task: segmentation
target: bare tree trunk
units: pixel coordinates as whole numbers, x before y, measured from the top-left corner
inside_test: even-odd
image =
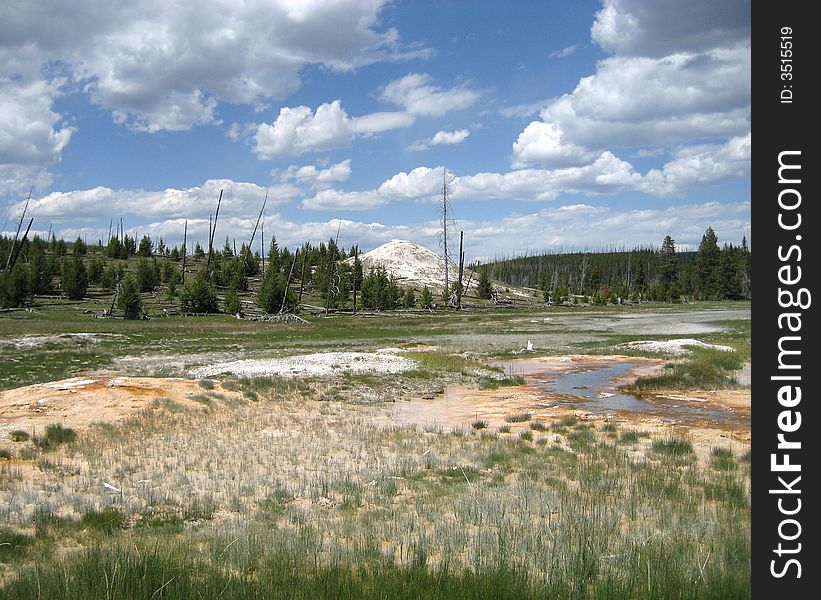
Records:
[[[184,284],[185,280],[186,257],[187,255],[187,219],[185,220],[184,231],[183,251],[182,256],[182,276],[181,283]]]

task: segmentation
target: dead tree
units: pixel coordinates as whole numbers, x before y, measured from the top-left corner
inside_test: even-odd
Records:
[[[356,270],[358,259],[358,246],[356,246],[354,250],[354,257],[352,273],[353,301],[353,315],[356,315],[357,285],[357,270]]]
[[[291,266],[286,280],[286,284],[280,309],[278,314],[282,314],[285,308],[287,297],[294,268],[299,253],[299,249],[297,249],[293,257]]]
[[[184,236],[182,252],[182,272],[181,283],[184,284],[185,280],[186,259],[187,251],[187,218],[184,225]]]
[[[219,195],[218,202],[212,226],[210,216],[209,219],[209,244],[206,268],[206,274],[210,268],[210,264],[213,252],[213,242],[222,198],[223,194],[222,188]]]
[[[306,263],[308,251],[308,243],[306,242],[304,246],[302,261],[301,266],[300,285],[297,306],[301,305],[302,301],[304,288]]]
[[[462,286],[464,269],[464,261],[463,238],[463,231],[460,231],[459,263],[458,270],[458,279],[455,292],[456,292],[456,308],[461,309]]]
[[[24,221],[31,197],[32,192],[30,189],[29,195],[24,206],[23,211],[20,218],[12,245],[10,249],[5,268],[6,271],[9,271],[12,266],[12,256],[14,252],[22,225]]]

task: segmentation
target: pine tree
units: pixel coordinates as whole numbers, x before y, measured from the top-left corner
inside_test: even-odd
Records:
[[[187,283],[180,292],[181,307],[184,312],[205,313],[215,313],[219,311],[217,297],[213,286],[209,280],[208,274],[205,270],[201,270],[193,280]]]
[[[421,291],[420,303],[422,307],[428,309],[432,308],[433,304],[433,295],[429,287],[426,284]]]
[[[140,258],[137,264],[135,273],[137,284],[141,293],[153,292],[160,283],[160,276],[158,264],[154,259],[150,260],[145,258]]]
[[[135,320],[141,318],[143,312],[142,301],[137,281],[133,276],[129,275],[123,280],[121,292],[117,299],[118,308],[123,311],[125,318],[129,320]]]
[[[696,281],[694,282],[700,299],[705,300],[716,300],[721,298],[719,265],[720,255],[717,237],[712,228],[708,227],[702,239],[696,256],[695,271]]]
[[[87,271],[82,260],[78,255],[64,261],[61,280],[61,287],[64,293],[72,300],[81,300],[87,291],[88,283]]]
[[[477,294],[480,299],[491,299],[493,291],[493,288],[487,268],[482,268],[480,271],[477,287]]]
[[[404,295],[403,302],[403,308],[410,309],[414,307],[416,303],[416,299],[415,294],[413,288],[407,288]]]
[[[224,301],[224,312],[233,315],[241,313],[241,303],[237,292],[233,290],[229,290],[226,294]]]

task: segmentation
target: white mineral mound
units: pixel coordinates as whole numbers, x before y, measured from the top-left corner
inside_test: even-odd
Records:
[[[370,269],[382,266],[404,285],[412,284],[420,286],[426,285],[432,288],[441,288],[444,283],[444,261],[443,257],[420,245],[406,240],[394,240],[363,254],[359,257],[363,265],[363,271],[367,274]],[[449,281],[454,282],[458,276],[458,266],[449,261]],[[471,274],[466,268],[464,278],[466,283]],[[474,286],[476,282],[474,277],[470,285]]]

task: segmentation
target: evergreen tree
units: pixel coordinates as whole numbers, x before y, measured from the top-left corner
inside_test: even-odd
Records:
[[[193,280],[186,283],[180,293],[180,297],[181,307],[184,312],[205,313],[215,313],[219,311],[217,297],[214,288],[209,279],[208,273],[202,269]]]
[[[226,293],[224,301],[224,312],[233,315],[241,313],[241,303],[237,292],[232,289]]]
[[[721,257],[717,238],[712,228],[708,227],[699,246],[695,264],[695,284],[699,298],[703,300],[715,300],[721,298],[719,262]]]
[[[72,300],[81,300],[87,291],[88,283],[88,278],[86,269],[82,259],[78,255],[64,261],[62,270],[61,287],[64,293]]]
[[[117,299],[118,308],[123,311],[125,318],[129,320],[135,320],[141,318],[143,311],[142,301],[137,280],[130,275],[124,278],[121,291]]]
[[[420,303],[422,307],[428,309],[432,308],[433,304],[433,295],[429,287],[426,284],[421,291]]]
[[[88,272],[88,278],[90,283],[96,284],[100,283],[105,270],[106,264],[104,260],[99,256],[95,256],[89,263]]]
[[[137,251],[137,255],[141,257],[148,258],[152,256],[153,250],[153,243],[148,235],[144,235],[139,243],[139,247]]]
[[[296,307],[296,300],[292,290],[288,288],[286,297],[286,290],[287,284],[285,274],[277,270],[267,270],[264,280],[257,293],[257,304],[268,313],[278,313],[283,306],[283,297],[285,298],[284,307],[285,311],[293,311]]]
[[[0,272],[0,306],[4,308],[16,308],[24,305],[30,294],[30,289],[29,285],[30,277],[29,272],[25,265],[19,262],[14,265],[10,272],[6,271]]]
[[[669,290],[678,277],[678,259],[676,253],[676,248],[674,240],[668,235],[663,240],[661,251],[661,284],[665,290]]]
[[[482,268],[480,271],[477,287],[477,294],[480,299],[491,299],[493,291],[492,283],[487,268]]]
[[[29,283],[29,290],[31,294],[47,294],[53,292],[53,278],[56,272],[56,264],[52,256],[47,256],[44,250],[37,248],[32,253],[28,269]]]
[[[416,303],[416,299],[415,294],[413,288],[407,288],[405,292],[403,300],[403,304],[404,308],[409,309],[413,308]]]
[[[202,259],[205,257],[205,253],[199,241],[197,241],[193,252],[193,256],[198,259]]]
[[[160,276],[159,265],[155,259],[140,258],[137,264],[135,274],[140,293],[145,293],[154,291],[160,282]]]
[[[72,251],[73,255],[78,256],[85,256],[87,252],[87,246],[83,239],[79,235],[73,245]]]
[[[741,250],[731,245],[727,245],[720,253],[719,266],[721,291],[721,295],[724,299],[737,300],[744,298],[743,287],[744,269],[742,263]]]

